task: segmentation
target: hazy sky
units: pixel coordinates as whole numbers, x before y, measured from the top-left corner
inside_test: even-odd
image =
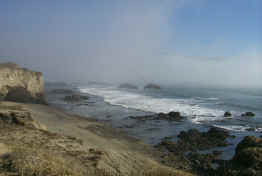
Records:
[[[0,6],[0,61],[13,61],[30,68],[44,72],[46,80],[83,81],[94,80],[112,82],[151,82],[173,84],[214,85],[250,87],[262,87],[262,0],[256,0],[74,0],[44,0],[40,1],[32,0],[4,0]]]

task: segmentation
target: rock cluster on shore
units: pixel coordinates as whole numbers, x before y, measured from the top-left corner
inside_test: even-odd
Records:
[[[181,169],[190,170],[198,175],[203,175],[204,173],[208,176],[212,176],[213,172],[209,172],[210,168],[212,170],[213,168],[212,164],[221,154],[222,152],[215,150],[211,153],[201,154],[200,151],[204,151],[213,149],[217,147],[224,147],[228,145],[226,138],[230,137],[234,137],[229,135],[229,132],[218,128],[212,127],[206,132],[201,132],[195,129],[192,129],[187,131],[183,131],[177,136],[179,140],[174,140],[171,138],[164,138],[159,144],[155,146],[158,150],[164,153],[162,157],[162,162],[170,166]]]
[[[251,175],[262,175],[262,140],[256,137],[252,136],[247,136],[238,144],[236,149],[236,153],[232,161],[233,165],[234,163],[236,167],[232,169],[242,170],[240,172],[244,175],[243,173]]]
[[[262,140],[254,136],[246,136],[237,146],[235,150],[235,154],[232,159],[227,161],[218,157],[222,154],[222,151],[218,151],[214,150],[211,153],[207,152],[201,153],[200,151],[212,149],[219,147],[223,147],[228,145],[226,138],[234,136],[230,136],[228,132],[222,129],[212,127],[208,132],[200,132],[197,130],[193,129],[186,132],[185,131],[181,132],[178,136],[178,141],[174,142],[169,138],[162,139],[164,140],[155,147],[162,151],[167,151],[168,153],[163,156],[162,162],[173,167],[183,168],[190,170],[198,175],[211,176],[215,175],[218,176],[262,176]]]
[[[161,143],[156,146],[158,147],[165,148],[169,151],[172,152],[185,153],[183,152],[194,151],[211,149],[217,147],[223,147],[228,145],[226,139],[231,136],[227,133],[229,132],[222,129],[211,127],[209,131],[205,132],[200,132],[196,129],[192,129],[186,132],[187,131],[181,131],[179,135],[178,136],[179,140],[176,142],[171,141],[173,140],[167,139],[163,139]]]
[[[159,120],[176,121],[180,121],[184,119],[185,117],[180,114],[180,112],[176,112],[172,111],[168,113],[160,113],[151,115],[139,116],[130,116],[129,118],[141,121],[155,120]]]
[[[165,166],[157,162],[151,154],[153,152],[151,147],[139,141],[128,136],[117,130],[98,122],[64,112],[53,107],[41,105],[35,105],[35,103],[44,103],[44,84],[42,74],[21,68],[15,64],[10,63],[0,65],[0,93],[1,97],[0,108],[0,176],[20,175],[31,176],[44,176],[48,175],[57,176],[82,176],[86,175],[121,176],[137,175],[138,176],[168,176],[192,176],[192,174]],[[59,97],[65,96],[64,100],[72,102],[89,99],[87,97],[69,90],[61,89],[53,91],[51,95]],[[16,102],[26,102],[24,103],[14,103]],[[6,102],[8,100],[15,102]]]
[[[261,176],[262,174],[262,141],[261,139],[254,136],[246,136],[237,146],[235,150],[235,154],[232,160],[227,161],[222,164],[219,168],[213,171],[214,174],[215,172],[220,176],[228,175],[229,176]]]
[[[59,176],[82,176],[86,175],[97,176],[101,175],[106,176],[170,176],[192,176],[192,174],[179,170],[174,169],[160,164],[153,159],[150,153],[153,152],[151,148],[145,144],[124,134],[119,130],[108,127],[104,124],[69,114],[47,106],[27,104],[18,104],[10,102],[2,102],[0,105],[0,132],[1,136],[0,147],[0,175],[6,176],[13,175],[40,176],[48,175]],[[37,121],[41,121],[47,129],[40,125]]]
[[[233,158],[227,161],[219,158],[223,151],[218,149],[230,145],[228,138],[235,138],[227,130],[210,126],[208,131],[202,132],[196,129],[180,132],[177,138],[169,137],[164,138],[154,149],[138,140],[128,136],[121,130],[112,128],[105,124],[65,112],[53,107],[32,104],[36,103],[45,103],[44,96],[44,84],[42,74],[21,68],[17,65],[12,63],[0,64],[0,95],[1,99],[0,106],[0,176],[18,176],[22,175],[29,176],[43,176],[47,175],[58,176],[82,176],[86,175],[115,176],[192,176],[192,173],[199,176],[262,176],[262,139],[254,136],[247,136],[237,145]],[[161,120],[171,122],[180,121],[186,118],[179,112],[170,112],[143,116],[129,117],[138,121]],[[83,101],[90,99],[85,94],[77,93],[69,89],[57,89],[50,92],[66,101],[72,103]],[[148,84],[145,89],[161,89],[158,85]],[[255,113],[247,112],[242,114],[243,117],[254,117]],[[225,112],[224,117],[232,117],[232,112]],[[122,88],[136,89],[131,85],[126,85]],[[5,101],[25,102],[30,104],[7,102]]]

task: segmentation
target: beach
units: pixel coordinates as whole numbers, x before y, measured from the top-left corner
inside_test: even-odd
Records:
[[[1,142],[11,146],[15,144],[23,143],[23,145],[40,145],[42,146],[38,149],[47,147],[51,150],[61,154],[65,158],[69,157],[74,160],[77,160],[83,168],[98,169],[105,171],[112,174],[121,174],[128,175],[132,173],[137,173],[143,170],[147,171],[166,167],[160,164],[152,156],[156,156],[151,147],[138,140],[127,136],[124,132],[112,128],[100,122],[91,119],[85,118],[70,114],[56,108],[50,107],[45,105],[27,104],[8,102],[0,102],[1,113],[13,111],[20,113],[30,113],[32,119],[42,126],[38,128],[17,127],[11,126],[8,130],[8,134],[1,135]],[[6,128],[1,128],[2,134],[5,129]],[[90,156],[89,159],[86,155]],[[49,136],[55,136],[54,138]]]
[[[212,175],[216,173],[223,175],[231,169],[223,168],[223,165],[228,167],[235,157],[237,148],[240,142],[247,136],[255,136],[259,138],[260,134],[260,112],[259,108],[252,108],[252,103],[248,106],[240,105],[236,107],[227,102],[222,103],[224,97],[206,97],[202,95],[204,97],[196,97],[192,104],[192,97],[189,104],[186,97],[182,98],[184,104],[178,103],[179,97],[171,97],[163,96],[163,90],[152,90],[148,91],[142,90],[136,90],[125,88],[119,88],[113,85],[92,85],[83,86],[77,85],[67,85],[67,89],[72,90],[71,94],[77,94],[89,98],[73,101],[63,98],[68,96],[68,92],[56,94],[50,90],[47,96],[51,104],[56,107],[72,113],[72,112],[85,118],[87,114],[95,120],[106,124],[116,130],[119,130],[131,137],[142,141],[151,147],[152,151],[157,152],[156,159],[165,165],[177,169],[181,169],[199,175]],[[239,98],[246,97],[240,102],[235,103],[247,103],[246,100],[253,98],[259,100],[259,94],[244,94],[238,91],[236,95],[231,94],[232,98]],[[240,114],[247,110],[256,110],[256,117],[249,117]],[[167,105],[173,106],[174,109],[165,110],[151,109],[155,107],[158,109],[160,104],[163,109]],[[209,90],[213,96],[220,94],[224,96],[224,93],[219,90]],[[186,114],[182,110],[191,110],[188,112],[194,112],[194,107],[197,114]],[[226,115],[227,109],[232,110],[228,117]],[[189,89],[194,91],[193,95],[196,96],[197,89]],[[225,91],[225,98],[230,91]],[[53,88],[63,90],[60,86]],[[153,110],[142,109],[145,107]],[[180,112],[173,112],[178,109]],[[143,107],[138,105],[144,104]]]
[[[254,93],[230,93],[233,99],[227,100],[228,91],[222,93],[216,90],[211,90],[213,97],[205,91],[200,91],[201,97],[198,89],[183,90],[181,95],[181,90],[172,87],[171,95],[165,87],[152,84],[148,84],[142,89],[129,84],[125,84],[119,87],[106,84],[84,85],[61,83],[48,83],[44,86],[42,74],[22,68],[15,64],[10,64],[4,64],[1,70],[2,74],[1,81],[2,99],[0,103],[0,170],[3,176],[16,175],[38,176],[51,175],[63,176],[68,175],[81,176],[85,175],[104,176],[123,176],[127,175],[134,176],[188,176],[192,175],[203,176],[219,175],[240,176],[247,174],[261,175],[261,153],[262,141],[260,135],[260,120],[261,112],[259,108],[260,102],[260,94]],[[254,104],[244,105],[254,99],[258,100]],[[235,101],[236,97],[240,101]]]

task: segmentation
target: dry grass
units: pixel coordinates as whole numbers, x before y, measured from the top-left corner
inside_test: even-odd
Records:
[[[11,173],[11,175],[24,176],[85,176],[126,176],[122,174],[110,173],[106,172],[108,171],[98,169],[92,170],[88,170],[84,171],[82,167],[77,167],[73,162],[66,159],[46,149],[42,149],[37,146],[31,145],[33,146],[23,145],[18,145],[11,147],[11,152],[5,159],[4,157],[3,163],[0,169],[0,176],[6,176]],[[189,174],[182,171],[175,171],[169,168],[164,168],[160,169],[156,169],[149,171],[141,171],[141,173],[134,173],[130,176],[193,176]]]
[[[78,166],[71,160],[63,158],[62,156],[38,145],[28,145],[18,144],[20,145],[15,145],[10,148],[11,153],[4,158],[2,163],[2,165],[0,161],[0,176],[16,175],[19,176],[127,176],[122,174],[118,174],[95,168],[91,169],[85,168]],[[142,171],[139,173],[133,173],[129,176],[193,176],[190,174],[182,171],[178,171],[167,167],[160,168],[156,168],[149,171]]]
[[[129,176],[192,176],[194,175],[181,171],[176,171],[169,169],[171,168],[167,168],[165,169],[157,169],[150,171],[142,171],[139,173],[133,173]],[[109,173],[105,171],[101,170],[96,170],[95,172],[87,176],[127,176],[122,174]]]
[[[22,111],[23,109],[21,105],[7,105],[0,102],[0,109],[3,110],[15,110]]]
[[[7,172],[12,172],[18,175],[23,176],[82,176],[84,175],[80,168],[78,168],[71,162],[49,151],[41,149],[35,147],[23,146],[15,146],[11,148],[12,153],[5,158],[3,163],[2,169]]]
[[[144,173],[143,176],[191,176],[193,175],[182,171],[175,171],[160,169],[161,170],[157,170],[149,172]]]
[[[29,128],[28,124],[33,124],[31,116],[22,116],[28,112],[24,112],[20,112],[15,116],[19,121],[19,118],[25,121],[25,127],[17,124],[4,123],[7,121],[3,121],[4,126],[0,130],[1,142],[5,143],[9,148],[10,153],[3,158],[0,157],[0,176],[77,176],[192,176],[192,175],[184,172],[175,170],[161,165],[154,162],[151,170],[143,170],[142,166],[136,167],[131,166],[126,169],[125,168],[121,170],[118,168],[105,166],[103,163],[102,157],[96,161],[90,159],[100,157],[102,151],[88,148],[83,145],[83,140],[73,137],[60,135],[56,133],[36,128]],[[5,105],[0,103],[0,110],[4,110],[3,112],[5,116],[5,109],[24,109],[19,106]],[[141,169],[139,173],[135,173],[131,174],[129,173],[132,167],[134,171]],[[149,163],[145,163],[145,167],[148,168]],[[122,164],[126,166],[126,162]],[[102,168],[104,169],[98,169],[97,167]]]

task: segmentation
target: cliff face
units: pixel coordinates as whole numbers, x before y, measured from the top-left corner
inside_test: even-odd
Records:
[[[44,96],[44,83],[42,73],[38,72],[36,72],[23,68],[22,68],[15,64],[11,63],[2,63],[4,64],[0,64],[0,100],[13,101],[19,102],[34,103],[45,103]]]

